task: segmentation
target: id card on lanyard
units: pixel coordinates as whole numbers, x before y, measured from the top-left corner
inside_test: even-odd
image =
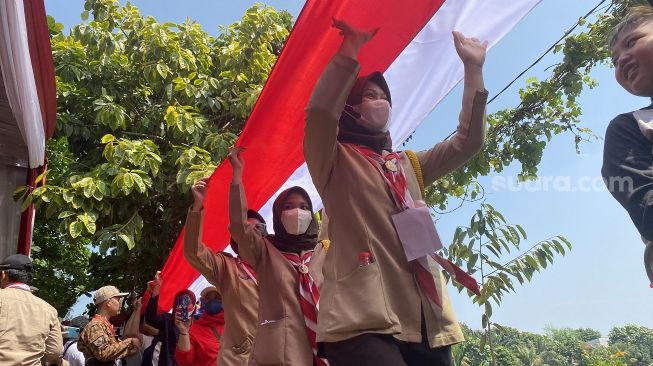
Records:
[[[443,248],[442,244],[427,207],[423,201],[414,202],[409,192],[404,171],[400,161],[400,154],[394,153],[383,156],[367,148],[354,145],[349,145],[356,151],[363,155],[381,175],[391,192],[396,206],[401,211],[391,216],[394,226],[402,245],[406,257],[409,262],[432,254]],[[382,171],[385,167],[386,172]]]

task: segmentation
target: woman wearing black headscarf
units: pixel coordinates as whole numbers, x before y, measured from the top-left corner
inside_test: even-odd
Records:
[[[312,202],[306,191],[300,187],[292,187],[282,192],[275,200],[273,206],[273,235],[264,235],[253,225],[247,222],[247,204],[242,183],[243,162],[238,150],[234,149],[228,156],[234,170],[229,199],[230,230],[232,238],[238,243],[241,256],[254,267],[259,283],[259,324],[249,365],[294,365],[298,366],[315,365],[326,365],[325,361],[317,357],[317,349],[315,337],[319,297],[318,284],[315,280],[315,272],[322,270],[314,265],[322,262],[314,252],[318,242],[318,225],[314,216]]]
[[[436,253],[434,249],[411,258],[411,251],[435,240],[416,240],[432,223],[422,197],[423,188],[459,167],[481,150],[484,137],[484,115],[487,93],[484,89],[482,71],[487,43],[453,32],[454,44],[465,70],[463,101],[457,133],[450,139],[422,152],[393,152],[389,126],[391,120],[392,100],[389,87],[380,72],[358,78],[359,65],[356,59],[360,49],[377,31],[362,31],[335,19],[334,25],[343,37],[342,45],[319,79],[306,110],[304,154],[312,179],[329,215],[328,236],[332,244],[324,264],[317,341],[322,342],[331,365],[422,365],[445,366],[452,365],[450,345],[463,341],[463,336],[448,298],[445,279],[436,263],[427,254]],[[435,256],[438,264],[445,259]]]

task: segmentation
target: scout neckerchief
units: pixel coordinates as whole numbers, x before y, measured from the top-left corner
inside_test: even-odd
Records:
[[[309,272],[308,266],[313,255],[313,251],[307,251],[301,256],[295,253],[281,252],[281,253],[295,269],[298,273],[299,296],[300,304],[304,317],[306,327],[306,331],[312,348],[316,365],[321,366],[328,365],[327,361],[322,359],[317,356],[316,328],[317,320],[317,315],[319,308],[319,291],[315,282]]]
[[[401,211],[414,207],[414,203],[408,190],[407,182],[399,154],[395,152],[384,155],[378,153],[364,146],[349,144],[353,149],[365,157],[382,176],[386,184],[390,190],[396,206]],[[442,304],[440,300],[434,278],[430,271],[425,257],[412,261],[416,282],[420,288],[435,305],[441,308]],[[465,287],[469,289],[476,294],[480,296],[480,290],[477,283],[473,277],[465,272],[452,262],[442,257],[436,253],[430,253],[432,258],[455,279]]]
[[[359,153],[380,173],[389,189],[393,199],[397,208],[403,211],[409,207],[413,206],[412,198],[408,192],[408,184],[402,167],[400,163],[401,158],[398,153],[392,152],[385,155],[380,154],[367,147],[353,144],[347,144]]]
[[[32,292],[30,287],[26,284],[22,283],[12,283],[8,285],[7,284],[6,288],[11,288],[18,289],[30,292],[30,293]]]

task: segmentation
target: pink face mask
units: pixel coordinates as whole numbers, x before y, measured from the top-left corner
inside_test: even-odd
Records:
[[[351,107],[356,113],[360,114],[360,118],[352,117],[356,119],[357,123],[369,130],[374,131],[386,132],[389,126],[391,117],[391,108],[389,102],[384,99],[369,100],[367,99],[361,103]]]

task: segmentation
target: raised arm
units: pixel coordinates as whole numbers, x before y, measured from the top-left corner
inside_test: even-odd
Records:
[[[151,326],[160,330],[164,329],[164,320],[163,315],[158,315],[158,297],[160,289],[162,282],[160,272],[157,272],[153,281],[154,283],[153,288],[152,286],[151,296],[147,304],[144,319],[145,317],[145,322]]]
[[[306,121],[304,145],[304,155],[310,173],[318,191],[322,191],[328,180],[335,159],[338,123],[349,93],[355,81],[360,68],[356,59],[360,49],[368,40],[372,38],[378,29],[367,31],[357,30],[345,22],[334,19],[333,27],[337,28],[343,36],[343,41],[338,51],[324,70],[313,91],[306,110]]]
[[[195,183],[192,189],[194,200],[193,204],[188,212],[185,226],[184,237],[184,255],[187,261],[212,284],[221,292],[221,281],[224,265],[224,256],[218,253],[215,253],[203,243],[201,237],[203,222],[203,207],[209,182],[208,178],[204,178]]]
[[[453,32],[453,39],[456,50],[464,66],[464,87],[461,111],[459,117],[459,122],[456,133],[449,139],[439,143],[432,149],[420,152],[417,155],[422,167],[425,186],[430,184],[464,164],[479,152],[483,146],[485,135],[485,110],[488,93],[485,89],[482,70],[486,54],[487,42],[481,42],[477,39],[472,37],[468,38],[458,32]]]
[[[138,338],[142,342],[143,340],[142,335],[140,332],[140,317],[142,304],[142,300],[143,299],[139,298],[134,301],[132,308],[132,313],[127,322],[125,326],[125,337],[130,338]]]
[[[261,234],[255,227],[247,221],[247,213],[248,207],[243,185],[242,180],[244,161],[240,153],[241,149],[235,147],[228,156],[233,169],[233,175],[229,195],[229,230],[232,237],[239,245],[239,254],[256,269],[264,247],[264,240]]]

